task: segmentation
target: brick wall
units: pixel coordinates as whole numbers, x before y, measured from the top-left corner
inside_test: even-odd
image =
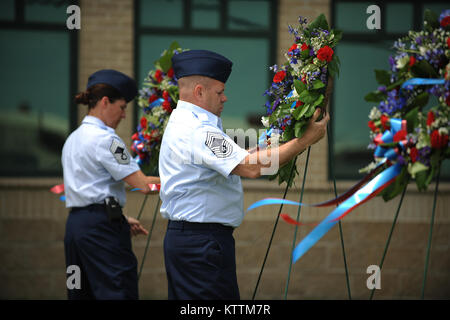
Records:
[[[128,75],[134,77],[133,59],[134,55],[134,25],[133,0],[114,1],[110,0],[96,0],[94,1],[82,0],[80,4],[82,25],[80,30],[79,45],[79,86],[80,90],[84,90],[86,86],[89,75],[98,70],[103,69],[115,69]],[[116,131],[127,144],[130,140],[133,122],[133,103],[129,103],[127,110],[126,118],[122,122]],[[80,123],[86,112],[88,107],[80,106],[79,113],[79,117]]]
[[[48,191],[51,186],[61,183],[62,179],[1,179],[0,186],[0,299],[65,299],[64,229],[67,213],[63,203]],[[375,299],[418,299],[420,294],[432,204],[432,184],[427,193],[418,193],[412,183],[403,204],[381,275],[381,290],[376,290]],[[133,0],[98,0],[93,1],[81,1],[82,23],[80,32],[79,89],[83,90],[90,73],[102,68],[114,68],[133,76]],[[346,217],[342,223],[352,298],[368,299],[370,292],[366,287],[368,265],[379,264],[399,199],[386,203],[380,198],[375,198]],[[336,226],[293,266],[289,289],[288,299],[348,299],[338,225]],[[265,207],[247,213],[243,223],[235,232],[238,281],[242,299],[251,299],[277,213],[278,207]],[[448,299],[450,295],[450,213],[446,208],[450,207],[450,185],[442,182],[437,204],[426,292],[426,298]],[[256,298],[261,299],[283,299],[294,231],[293,227],[280,220]],[[142,299],[167,299],[167,287],[162,246],[166,223],[158,213],[140,283],[140,294]],[[329,1],[280,0],[278,63],[283,62],[282,52],[293,43],[287,29],[287,24],[296,24],[299,14],[311,19],[323,12],[329,17]],[[327,179],[327,141],[325,139],[312,148],[304,201],[310,203],[319,202],[333,197],[332,185]],[[272,182],[244,180],[245,209],[252,203],[266,197],[282,197],[283,188]],[[304,222],[315,223],[327,215],[330,209],[302,208],[301,218]],[[125,214],[136,216],[144,199],[141,194],[129,192]],[[149,196],[141,221],[148,229],[151,225],[158,196]],[[132,105],[130,105],[127,120],[121,123],[117,131],[124,140],[129,142],[132,130]],[[132,241],[140,266],[146,245],[146,238],[140,237]],[[296,244],[314,227],[305,225],[298,230]],[[337,181],[338,193],[342,193],[353,184],[349,181]],[[288,198],[297,201],[299,193],[298,187],[289,191]],[[286,206],[284,211],[295,218],[298,209]],[[299,159],[299,171],[303,172],[305,153]],[[80,120],[86,112],[80,108]],[[301,187],[301,176],[295,184]]]

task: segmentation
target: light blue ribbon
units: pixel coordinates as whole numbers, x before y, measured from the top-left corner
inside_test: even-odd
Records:
[[[271,129],[266,129],[262,134],[259,139],[258,142],[259,147],[264,147],[265,145],[265,141],[268,136],[270,136],[273,130],[273,128],[269,128]]]
[[[394,141],[393,139],[395,134],[402,129],[402,119],[392,118],[391,120],[390,118],[390,123],[391,129],[384,132],[381,139],[382,139],[383,143],[390,143]],[[398,156],[396,151],[392,148],[388,148],[380,146],[377,146],[374,152],[374,156],[380,158],[386,158],[390,160],[395,160]],[[402,148],[403,148],[403,144],[400,144]]]
[[[348,210],[352,210],[374,192],[388,182],[395,178],[401,171],[401,165],[397,163],[384,171],[373,179],[365,186],[359,190],[352,196],[342,203],[334,210],[301,241],[296,247],[293,252],[293,264],[297,261],[319,240],[337,223],[339,218]]]
[[[268,198],[261,200],[254,203],[249,207],[248,207],[247,211],[249,211],[264,205],[281,204],[293,205],[300,206],[312,206],[307,204],[293,201],[284,199],[272,198]]]
[[[161,105],[164,101],[164,99],[160,98],[152,102],[149,106],[149,108],[152,108],[156,106]]]
[[[294,90],[293,90],[285,97],[287,98],[291,98],[293,95]],[[291,110],[293,108],[295,108],[296,102],[297,101],[294,101],[291,106]]]
[[[445,79],[439,79],[419,78],[411,78],[403,83],[401,87],[403,89],[407,86],[411,85],[415,86],[416,85],[428,85],[443,84],[445,83]]]

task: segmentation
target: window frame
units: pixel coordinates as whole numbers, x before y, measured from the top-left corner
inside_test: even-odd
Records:
[[[25,0],[14,0],[14,18],[12,21],[0,20],[0,29],[5,30],[30,31],[46,31],[69,32],[69,95],[67,98],[69,109],[69,134],[78,127],[78,123],[77,106],[73,98],[78,91],[78,78],[79,34],[78,30],[68,30],[65,23],[65,18],[61,24],[49,22],[29,22],[25,21]],[[62,176],[62,172],[48,171],[38,171],[31,174],[25,174],[21,175],[16,172],[8,175],[8,173],[0,175],[0,178],[11,178],[58,177]],[[78,5],[79,7],[79,0],[74,0],[69,4]]]
[[[182,5],[183,17],[182,26],[173,28],[167,27],[149,27],[140,25],[140,5],[142,0],[134,0],[134,69],[135,79],[140,79],[146,75],[141,75],[139,70],[140,52],[140,37],[144,35],[189,36],[219,37],[254,38],[258,38],[267,39],[271,43],[268,56],[268,65],[272,65],[276,63],[277,56],[278,34],[278,13],[279,3],[275,0],[268,0],[269,8],[269,25],[267,30],[255,31],[240,30],[228,29],[227,25],[228,17],[228,4],[229,0],[219,0],[220,12],[220,20],[218,29],[194,29],[192,25],[191,16],[193,9],[193,0],[182,0]],[[135,104],[133,112],[133,131],[138,126],[139,107]],[[271,73],[267,69],[267,75],[268,83],[271,83]]]

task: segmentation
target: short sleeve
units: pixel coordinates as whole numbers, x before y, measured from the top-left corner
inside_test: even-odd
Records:
[[[204,126],[194,133],[194,138],[191,140],[194,142],[193,149],[193,162],[218,172],[225,177],[228,177],[231,172],[249,153],[238,145],[223,132],[219,129],[212,126]]]
[[[97,146],[96,151],[96,158],[102,165],[111,175],[116,181],[121,180],[131,174],[139,170],[140,169],[136,162],[130,155],[128,151],[124,142],[117,136],[109,136],[100,140]]]

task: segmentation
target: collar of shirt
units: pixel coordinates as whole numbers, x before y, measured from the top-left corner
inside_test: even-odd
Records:
[[[106,130],[112,133],[116,132],[115,131],[114,129],[106,125],[102,120],[98,118],[93,116],[88,115],[83,119],[82,124],[91,124]]]
[[[177,109],[183,109],[191,111],[195,117],[203,121],[207,121],[211,123],[215,126],[219,128],[223,131],[222,122],[221,118],[216,116],[216,115],[192,103],[181,100],[179,100],[177,104]]]

